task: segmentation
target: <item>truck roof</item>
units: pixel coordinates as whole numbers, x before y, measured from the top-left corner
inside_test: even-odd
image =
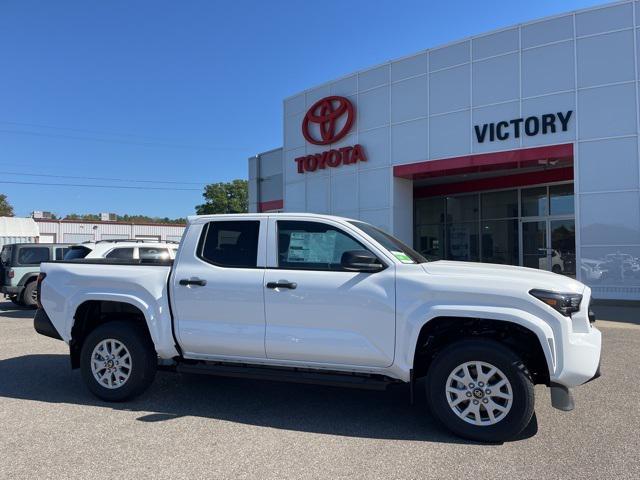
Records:
[[[202,221],[227,218],[230,219],[234,218],[251,217],[253,218],[286,216],[287,217],[303,217],[307,218],[343,221],[356,220],[348,218],[333,215],[312,213],[296,212],[273,212],[271,213],[249,213],[227,214],[196,215],[188,216],[187,219],[189,224],[194,223],[198,221]]]

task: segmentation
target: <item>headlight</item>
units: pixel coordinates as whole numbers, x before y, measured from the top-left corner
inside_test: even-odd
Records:
[[[564,294],[550,291],[534,289],[528,293],[550,306],[565,316],[570,316],[571,314],[579,311],[582,298],[582,294]]]

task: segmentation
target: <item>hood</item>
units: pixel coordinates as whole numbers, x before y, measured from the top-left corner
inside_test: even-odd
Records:
[[[505,265],[484,263],[449,261],[442,260],[421,264],[424,270],[431,275],[445,275],[449,278],[459,276],[468,281],[474,280],[488,286],[493,282],[502,284],[506,282],[515,285],[519,285],[527,289],[541,289],[565,293],[583,293],[585,286],[581,283],[567,276],[537,269]]]

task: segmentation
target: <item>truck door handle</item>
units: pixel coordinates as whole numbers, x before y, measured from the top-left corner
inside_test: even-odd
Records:
[[[203,279],[196,278],[193,278],[189,279],[183,279],[179,280],[179,284],[185,286],[195,285],[196,286],[205,286],[207,283],[207,281]]]
[[[297,283],[293,282],[283,281],[280,281],[276,282],[268,282],[265,287],[272,289],[281,288],[292,289],[292,290],[297,288]]]

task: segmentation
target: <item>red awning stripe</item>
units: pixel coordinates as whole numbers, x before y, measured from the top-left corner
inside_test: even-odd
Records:
[[[449,158],[394,166],[394,176],[404,178],[411,179],[453,175],[485,171],[511,169],[528,167],[537,165],[540,160],[555,159],[567,161],[571,160],[573,155],[573,143],[565,144],[488,153]]]

